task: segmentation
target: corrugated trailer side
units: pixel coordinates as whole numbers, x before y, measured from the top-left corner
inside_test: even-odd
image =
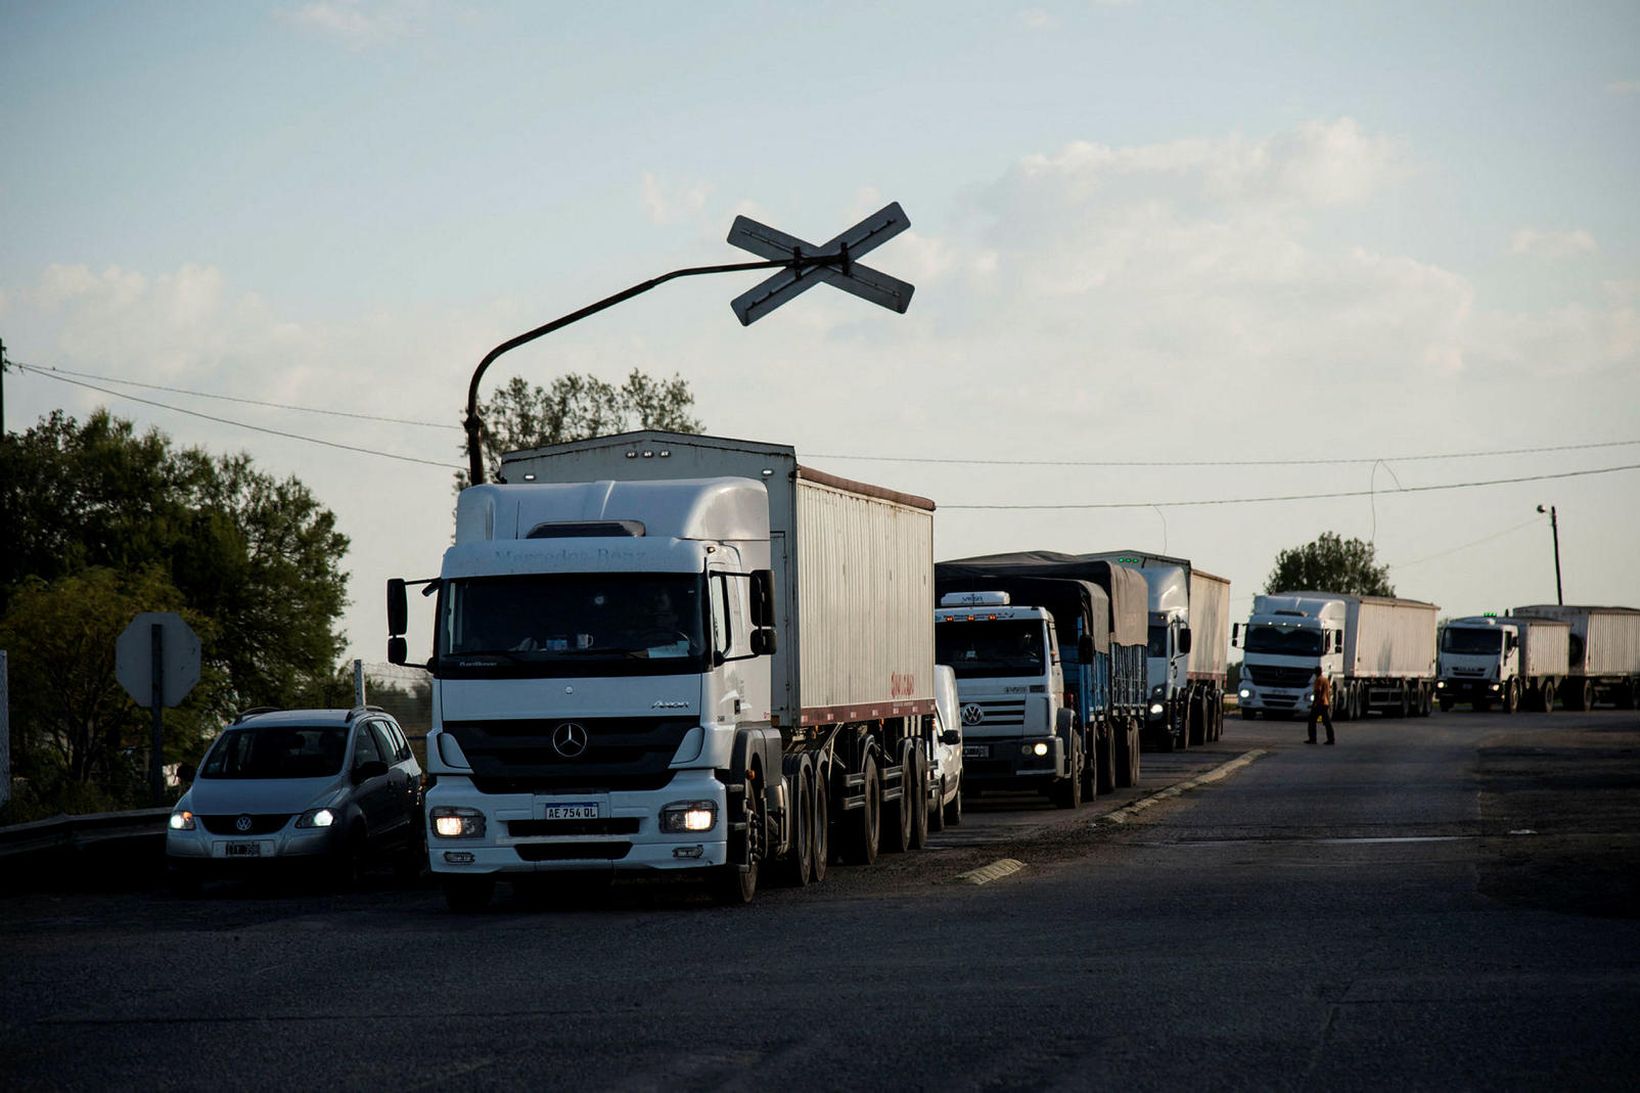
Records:
[[[802,725],[932,713],[934,680],[932,506],[927,502],[799,467],[795,485],[795,528],[797,697]]]
[[[1537,619],[1519,619],[1525,629],[1523,675],[1529,678],[1559,678],[1567,675],[1569,660],[1569,624],[1559,620]]]
[[[1617,676],[1640,674],[1640,611],[1623,608],[1604,608],[1589,610],[1584,650],[1584,674],[1593,677]]]
[[[1432,679],[1436,670],[1436,623],[1438,607],[1419,601],[1363,596],[1347,598],[1349,623],[1346,629],[1346,662],[1350,675],[1373,679]]]
[[[1194,679],[1207,679],[1222,683],[1226,679],[1229,632],[1229,601],[1230,583],[1227,579],[1193,568],[1190,572],[1190,623],[1193,643],[1188,658],[1188,675]]]

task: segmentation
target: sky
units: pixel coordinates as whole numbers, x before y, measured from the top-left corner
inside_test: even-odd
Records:
[[[20,431],[57,407],[82,417],[99,406],[211,452],[249,451],[263,470],[304,481],[349,535],[348,655],[384,659],[386,578],[432,576],[450,539],[461,408],[473,367],[497,343],[666,270],[750,259],[724,240],[739,213],[818,243],[893,200],[913,225],[866,261],[917,286],[905,316],[822,286],[744,329],[727,307],[757,273],[677,281],[501,358],[484,385],[585,371],[617,382],[632,369],[687,379],[708,433],[792,444],[805,464],[935,499],[937,558],[1020,549],[1165,551],[1232,580],[1232,614],[1245,614],[1281,551],[1329,531],[1372,541],[1397,591],[1459,615],[1555,600],[1553,542],[1539,504],[1556,506],[1567,602],[1640,604],[1640,67],[1640,6],[1631,2],[1274,4],[1185,2],[560,4],[361,0],[134,5],[0,1],[0,330],[9,359],[47,370],[5,374],[5,428]],[[1426,487],[1574,473],[1578,476],[1447,490]],[[1348,497],[1223,504],[1320,492]],[[427,649],[425,620],[417,620],[411,656]]]

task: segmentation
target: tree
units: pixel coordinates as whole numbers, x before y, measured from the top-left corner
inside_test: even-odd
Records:
[[[1394,590],[1388,579],[1388,566],[1376,564],[1374,545],[1358,539],[1344,539],[1329,530],[1310,543],[1280,552],[1263,591],[1269,593],[1302,590],[1318,590],[1357,595],[1394,596]]]
[[[478,404],[483,424],[481,436],[486,469],[491,480],[498,479],[502,453],[639,429],[649,429],[683,433],[700,433],[702,424],[688,414],[695,401],[686,381],[678,376],[659,381],[635,368],[620,387],[590,375],[568,375],[557,377],[549,388],[527,384],[521,377],[512,377],[489,401]],[[458,473],[458,488],[467,486],[467,473]]]

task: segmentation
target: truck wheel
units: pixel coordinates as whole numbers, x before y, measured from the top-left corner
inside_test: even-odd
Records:
[[[926,756],[920,745],[914,744],[912,754],[915,771],[915,794],[909,800],[912,810],[912,825],[910,842],[913,849],[923,849],[927,846],[930,826],[929,807],[929,775]]]
[[[1129,788],[1137,784],[1136,771],[1138,757],[1137,741],[1130,723],[1124,721],[1112,726],[1115,759],[1113,775],[1116,787]]]
[[[1252,721],[1257,719],[1258,714],[1257,710],[1245,707],[1240,707],[1240,714],[1242,719],[1248,721]]]
[[[1070,769],[1069,777],[1055,783],[1052,790],[1052,800],[1055,807],[1062,809],[1077,809],[1082,802],[1082,777],[1078,767],[1078,761],[1085,758],[1081,755],[1080,737],[1073,734],[1070,738],[1072,753],[1068,765]]]
[[[1200,746],[1205,743],[1204,706],[1200,695],[1192,693],[1187,705],[1185,730],[1188,735],[1189,746]]]
[[[1554,713],[1556,697],[1555,687],[1552,682],[1546,682],[1541,689],[1542,711],[1546,713]]]
[[[928,820],[929,831],[936,833],[941,832],[945,829],[945,797],[946,783],[943,776],[935,789],[935,796],[931,804]]]
[[[901,795],[897,801],[884,802],[881,850],[888,853],[902,853],[910,849],[914,822],[914,805],[916,790],[914,779],[915,772],[911,741],[905,741],[902,746],[899,758]]]
[[[1592,687],[1586,682],[1581,684],[1569,683],[1564,703],[1566,709],[1576,712],[1588,710],[1592,705]]]
[[[1439,701],[1440,708],[1443,713],[1447,713],[1451,711],[1455,704],[1455,700],[1450,698],[1442,697]]]
[[[453,913],[470,914],[481,912],[489,906],[495,890],[495,879],[489,876],[446,876],[441,879],[441,885],[448,909]]]
[[[1500,703],[1501,712],[1512,715],[1517,712],[1519,705],[1519,696],[1515,685],[1512,680],[1505,691]]]
[[[862,772],[862,807],[844,813],[842,821],[846,828],[842,851],[845,859],[853,863],[869,865],[877,861],[883,804],[880,795],[879,778],[875,753],[868,753]]]
[[[1097,769],[1092,780],[1096,793],[1084,796],[1097,796],[1097,794],[1108,794],[1114,791],[1117,785],[1118,765],[1116,741],[1116,727],[1108,724],[1106,734],[1098,746],[1099,751]]]
[[[1214,715],[1212,720],[1213,726],[1213,738],[1215,742],[1221,740],[1223,736],[1225,720],[1224,711],[1224,697],[1221,693],[1213,696]]]
[[[748,776],[742,795],[742,815],[745,825],[747,866],[743,870],[739,863],[731,861],[715,870],[709,882],[714,901],[727,906],[738,906],[750,903],[756,895],[760,870],[766,855],[767,846],[766,817],[757,782]]]
[[[812,873],[813,833],[813,793],[808,765],[803,764],[786,776],[792,781],[792,803],[793,815],[789,852],[778,864],[775,875],[779,883],[794,887],[802,887],[808,884]]]
[[[824,880],[828,870],[832,845],[830,823],[830,784],[823,765],[817,763],[813,769],[813,823],[811,827],[812,846],[811,861],[811,881],[817,884]]]
[[[964,794],[959,775],[959,783],[957,791],[944,809],[944,821],[947,826],[959,826],[962,822]]]
[[[1408,690],[1404,684],[1400,687],[1399,698],[1396,716],[1403,719],[1409,716],[1411,707]]]

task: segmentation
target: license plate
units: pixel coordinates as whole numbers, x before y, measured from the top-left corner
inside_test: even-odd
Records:
[[[260,842],[235,842],[226,844],[224,852],[226,857],[256,857],[261,855],[262,848]]]
[[[543,820],[591,820],[601,818],[601,805],[595,802],[579,802],[544,806]]]
[[[963,750],[963,754],[965,758],[990,758],[990,746],[978,744],[965,744]]]

